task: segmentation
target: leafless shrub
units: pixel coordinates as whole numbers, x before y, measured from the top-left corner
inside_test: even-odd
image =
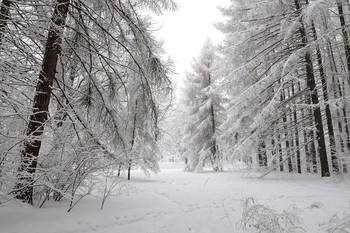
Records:
[[[307,232],[302,226],[302,222],[296,211],[292,210],[284,210],[281,214],[272,209],[264,205],[256,203],[252,196],[242,201],[243,210],[241,222],[241,228],[246,229],[252,228],[258,230],[258,232],[284,232],[288,233],[289,232],[293,233],[300,232]]]
[[[350,233],[350,208],[346,208],[339,211],[332,216],[327,224],[326,223],[325,229],[330,233]]]

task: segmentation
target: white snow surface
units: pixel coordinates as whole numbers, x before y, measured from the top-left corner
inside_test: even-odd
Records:
[[[274,173],[268,175],[262,179],[258,179],[258,174],[236,169],[218,173],[207,171],[200,173],[193,173],[183,172],[180,165],[174,166],[163,163],[161,172],[147,177],[140,171],[132,171],[132,181],[124,181],[134,187],[129,192],[116,196],[110,196],[106,201],[104,209],[100,211],[101,197],[93,196],[85,197],[67,214],[68,202],[59,203],[49,202],[42,208],[34,207],[20,203],[8,202],[0,205],[0,233],[78,233],[83,232],[116,233],[210,233],[257,232],[257,229],[242,229],[241,224],[243,207],[242,200],[251,197],[257,202],[279,212],[290,209],[297,210],[306,232],[326,232],[326,227],[331,217],[339,211],[348,210],[350,203],[350,182],[349,177],[325,178],[309,175]]]

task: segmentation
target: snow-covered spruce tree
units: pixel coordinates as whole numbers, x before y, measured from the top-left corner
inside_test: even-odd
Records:
[[[281,24],[289,10],[288,6],[276,1],[259,3],[255,1],[235,1],[228,9],[222,9],[223,14],[228,17],[227,22],[217,26],[227,35],[220,51],[224,54],[225,65],[221,71],[225,77],[223,84],[227,89],[227,93],[232,99],[228,112],[228,119],[223,125],[224,137],[232,149],[231,154],[250,163],[273,166],[281,165],[277,167],[282,170],[287,169],[287,162],[289,142],[288,138],[291,134],[283,132],[287,125],[288,108],[282,104],[285,100],[285,93],[292,83],[293,71],[287,65],[286,70],[283,64],[292,52],[284,45],[284,38],[280,35]],[[259,151],[253,149],[260,147]],[[296,79],[294,83],[299,83]]]
[[[130,165],[138,165],[145,171],[158,171],[158,153],[155,145],[159,136],[158,129],[159,115],[162,109],[161,105],[165,105],[170,89],[170,83],[167,77],[169,71],[167,64],[160,60],[159,45],[149,33],[148,28],[150,24],[148,19],[139,17],[136,12],[144,6],[140,3],[134,6],[129,2],[119,2],[116,6],[107,1],[106,5],[94,4],[92,6],[80,5],[77,11],[79,21],[77,26],[82,28],[83,49],[70,47],[84,64],[79,73],[84,75],[77,77],[80,81],[76,94],[77,108],[84,107],[84,112],[75,112],[76,117],[81,113],[79,121],[84,122],[83,131],[87,130],[87,140],[97,143],[98,148],[121,169],[128,169],[128,178],[130,178]],[[80,21],[89,9],[93,9],[96,15],[101,15],[104,11],[109,12],[101,23],[95,19]],[[107,22],[115,23],[115,31],[108,32],[102,25],[111,25]],[[91,161],[100,163],[99,154],[94,152]],[[85,36],[86,28],[96,29]],[[87,43],[87,50],[83,45]],[[82,50],[82,54],[76,52]],[[79,91],[80,87],[84,90]],[[160,4],[165,1],[159,1]]]
[[[337,5],[339,10],[339,1],[300,1],[298,6],[302,7],[300,15],[302,21],[300,33],[303,35],[303,31],[302,27],[304,26],[305,35],[303,39],[304,46],[307,41],[310,45],[305,47],[309,50],[311,63],[314,68],[309,70],[314,72],[315,82],[314,100],[317,93],[320,105],[320,113],[317,115],[324,115],[323,122],[326,148],[328,156],[328,161],[330,161],[330,170],[335,173],[346,172],[346,165],[343,161],[345,145],[344,145],[347,140],[349,131],[348,130],[346,107],[347,101],[342,100],[338,96],[336,89],[339,89],[339,83],[345,84],[348,75],[348,71],[341,75],[340,74],[344,68],[344,63],[347,63],[346,52],[346,48],[344,54],[338,54],[342,61],[338,61],[339,68],[336,68],[335,62],[332,54],[335,49],[339,49],[339,44],[336,38],[339,34],[339,25],[337,25],[333,9]],[[348,91],[348,86],[343,86],[342,90],[343,98],[346,98]],[[321,172],[326,173],[323,169],[322,163],[325,164],[324,158],[320,156]],[[316,134],[322,131],[315,119],[317,129]],[[314,116],[316,120],[317,106],[314,110]],[[345,132],[342,136],[340,132]],[[343,114],[339,114],[342,110]],[[316,138],[320,138],[319,134]],[[344,29],[342,33],[344,36]]]
[[[183,142],[187,164],[186,170],[193,171],[201,171],[209,159],[214,171],[223,170],[222,163],[223,159],[222,154],[219,149],[219,142],[218,137],[219,133],[218,129],[222,121],[222,97],[216,90],[216,80],[215,71],[217,67],[215,62],[216,60],[215,48],[211,40],[207,39],[203,47],[199,59],[194,61],[192,73],[188,73],[185,81],[184,94],[184,104],[186,109],[185,114],[187,119]]]
[[[222,127],[235,155],[241,153],[242,157],[250,153],[253,160],[263,166],[268,165],[271,169],[275,169],[302,172],[316,172],[320,171],[322,176],[329,176],[328,161],[332,161],[332,170],[337,173],[341,165],[341,171],[346,171],[341,163],[342,159],[338,161],[345,148],[346,134],[348,130],[346,117],[347,111],[341,98],[346,98],[347,87],[343,85],[346,75],[342,76],[342,71],[345,57],[342,53],[334,60],[335,51],[339,51],[339,44],[336,39],[337,30],[334,26],[333,8],[337,6],[335,1],[295,1],[291,2],[281,1],[234,1],[228,9],[222,9],[223,14],[229,19],[224,23],[218,26],[227,36],[221,50],[227,62],[222,72],[226,74],[224,86],[228,87],[228,94],[231,94],[233,100],[230,107],[228,119]],[[259,149],[248,151],[243,149],[254,147]]]
[[[5,81],[1,83],[1,109],[4,109],[1,124],[1,169],[1,193],[5,193],[14,184],[15,178],[10,183],[8,177],[17,177],[14,193],[17,198],[29,203],[33,203],[33,198],[47,198],[54,193],[56,201],[65,196],[73,198],[74,194],[85,178],[108,163],[120,165],[138,140],[139,146],[132,152],[140,155],[138,163],[146,170],[150,169],[157,170],[156,140],[159,136],[158,127],[160,112],[169,93],[168,65],[160,59],[160,45],[153,37],[148,29],[150,25],[149,19],[139,16],[138,11],[148,8],[158,13],[164,10],[177,8],[175,4],[169,0],[135,1],[74,1],[49,1],[38,5],[36,1],[17,2],[13,4],[2,3],[10,13],[8,18],[4,13],[1,23],[2,43],[1,66]],[[130,128],[134,128],[134,139],[132,144],[129,136]],[[19,127],[18,131],[10,131],[11,123]],[[133,97],[134,91],[138,93],[136,106]],[[33,88],[38,88],[31,103]],[[26,119],[29,114],[30,118],[26,127]],[[33,76],[39,77],[40,81],[34,80]],[[23,130],[28,133],[21,136]],[[14,172],[19,165],[18,173]]]
[[[315,106],[313,106],[313,115],[315,123],[316,131],[316,139],[318,144],[318,148],[320,160],[321,172],[322,177],[330,175],[325,138],[325,134],[324,130],[323,121],[321,114],[321,107],[319,106],[320,100],[317,92],[316,85],[316,78],[311,51],[308,50],[308,44],[310,40],[307,34],[307,29],[304,22],[302,18],[299,18],[299,24],[298,32],[301,38],[301,45],[303,49],[306,49],[304,56],[304,60],[306,72],[306,83],[307,87],[311,93],[309,94],[311,99],[311,104]],[[303,7],[307,7],[308,1],[304,3],[298,0],[295,0],[295,6],[297,15],[300,17],[303,9]]]

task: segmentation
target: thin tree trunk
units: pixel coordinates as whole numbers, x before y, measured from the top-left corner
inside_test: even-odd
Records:
[[[37,157],[38,157],[41,145],[41,137],[44,131],[44,125],[48,117],[48,109],[52,88],[53,81],[55,76],[58,57],[61,52],[61,38],[63,34],[62,28],[65,24],[70,0],[57,0],[52,17],[52,24],[49,31],[42,65],[42,69],[39,75],[38,82],[36,88],[33,105],[33,113],[30,117],[26,135],[33,139],[24,143],[24,149],[21,151],[22,155],[21,164],[18,169],[19,175],[17,184],[15,188],[16,198],[21,200],[26,203],[33,204],[33,190],[34,176],[37,165]]]
[[[219,169],[218,161],[219,159],[217,153],[217,147],[215,135],[216,131],[215,117],[214,112],[214,107],[212,102],[211,107],[210,113],[211,115],[212,131],[213,137],[212,135],[212,140],[211,151],[214,162],[214,168],[213,166],[214,171],[218,171]]]
[[[306,70],[307,86],[311,92],[310,95],[312,103],[314,106],[313,114],[316,126],[316,137],[318,145],[319,157],[320,155],[321,175],[322,177],[326,177],[330,176],[325,140],[321,111],[318,98],[314,73],[312,60],[310,52],[306,51],[304,58],[305,60]],[[301,36],[302,42],[302,47],[307,47],[308,41],[306,31],[302,21],[300,20],[301,25],[299,31]],[[300,5],[299,0],[294,0],[298,12],[302,9]]]
[[[344,153],[345,151],[345,144],[348,152],[350,151],[350,136],[347,113],[346,104],[339,108],[341,109],[337,109],[338,127],[338,132],[340,133],[340,137],[339,142],[340,152]],[[339,78],[338,78],[333,75],[332,80],[333,78],[333,83],[336,87],[335,89],[334,87],[334,92],[335,98],[345,98],[345,97]],[[337,68],[333,50],[333,49],[329,40],[328,42],[327,51],[328,51],[330,58],[330,63],[331,71],[334,73],[338,73],[338,68]],[[341,158],[338,162],[341,167],[339,167],[339,171],[343,171],[343,172],[347,170],[346,165],[347,164],[342,164],[342,160]],[[343,129],[345,129],[345,131],[346,139],[343,139],[344,135],[343,134]]]
[[[120,177],[121,173],[121,169],[122,165],[119,165],[118,170],[117,176]]]
[[[285,134],[286,152],[288,158],[286,167],[286,169],[287,167],[289,172],[293,172],[292,160],[291,151],[292,145],[290,145],[292,142],[292,135],[290,141],[289,139],[289,134],[287,129],[288,127],[288,111],[286,111],[283,116],[283,126],[285,130]],[[283,101],[284,101],[289,98],[290,98],[289,92],[289,88],[287,86],[287,89],[283,88],[282,93],[283,91]]]
[[[133,122],[132,140],[131,143],[131,149],[133,149],[135,141],[136,130],[137,116],[137,104],[138,106],[137,99],[135,105],[135,110]],[[130,180],[131,176],[131,169],[132,163],[132,159],[129,160],[128,169],[128,178],[126,179]]]
[[[277,158],[279,158],[278,163],[280,164],[279,166],[280,172],[283,172],[284,171],[283,160],[283,150],[282,146],[281,137],[280,133],[278,131],[278,153],[279,157]]]
[[[342,138],[341,145],[341,146],[344,150],[344,151],[341,152],[345,152],[345,147],[345,145],[347,150],[345,154],[348,156],[349,156],[350,148],[350,134],[349,129],[348,116],[347,118],[348,112],[345,104],[342,107],[342,113],[339,120],[340,121],[339,124],[340,132],[342,132],[342,136],[344,135],[344,138]],[[342,86],[339,79],[337,81],[337,88],[339,92],[340,98],[346,98]],[[342,171],[345,173],[347,173],[347,165],[348,164],[344,163],[344,159],[339,160]],[[345,130],[345,135],[343,133],[343,127]]]
[[[321,168],[321,176],[324,177],[330,176],[328,163],[326,147],[324,133],[322,118],[321,114],[321,110],[319,106],[318,107],[319,103],[316,87],[315,79],[313,71],[313,65],[311,60],[311,56],[309,52],[306,52],[305,57],[306,65],[307,79],[307,83],[309,90],[310,88],[311,95],[311,99],[312,103],[315,107],[314,106],[313,114],[316,126],[316,138],[318,145],[318,149],[320,158]]]
[[[338,10],[339,20],[340,21],[344,47],[345,55],[347,63],[348,75],[348,83],[350,86],[350,49],[349,40],[349,36],[348,32],[346,28],[346,23],[343,6],[341,1],[340,0],[336,0]]]
[[[1,4],[0,11],[0,44],[2,44],[2,41],[7,24],[10,19],[10,7],[12,3],[12,1],[10,0],[3,0]]]
[[[268,162],[267,159],[266,144],[264,140],[262,140],[259,145],[258,148],[258,163],[259,167],[267,167]]]
[[[279,149],[278,147],[279,155],[279,159],[280,167],[279,165],[280,171],[281,172],[283,172],[285,169],[285,167],[282,161],[286,161],[285,158],[287,157],[286,152],[286,148],[285,141],[284,139],[285,135],[283,135],[283,131],[282,133],[279,126],[277,131],[278,135],[278,139]],[[282,102],[284,101],[284,97],[283,93],[280,93],[280,101]],[[282,126],[282,128],[284,124],[284,120],[283,117],[281,118],[279,122],[280,122]],[[281,81],[279,80],[278,79],[278,84],[281,85]]]
[[[216,134],[216,124],[215,113],[214,109],[213,98],[211,103],[210,110],[210,111],[212,131],[212,137],[211,154],[213,162],[213,169],[214,171],[218,171],[219,169],[218,161],[219,159],[217,153],[217,149],[216,138],[215,132]],[[210,73],[208,77],[209,86],[209,88],[212,83],[211,81],[211,77]]]
[[[326,119],[329,137],[331,155],[331,159],[333,170],[335,173],[339,173],[339,164],[338,159],[336,155],[335,140],[332,116],[329,103],[328,102],[329,99],[328,94],[328,90],[327,83],[325,75],[324,67],[323,66],[323,62],[320,49],[318,43],[316,46],[316,50],[318,66],[319,70],[322,87],[323,95],[324,100],[326,104],[325,107],[326,115]],[[312,29],[314,40],[317,41],[317,36],[315,27],[313,23],[312,24]]]
[[[297,110],[295,109],[293,109],[292,113],[292,117],[290,118],[294,119],[291,121],[294,122],[295,128],[295,145],[297,149],[296,152],[296,164],[297,172],[301,174],[301,161],[299,145],[300,145],[299,140],[298,120],[297,117]],[[292,81],[292,87],[291,92],[292,90],[292,95],[293,97],[295,93],[294,84]]]
[[[131,178],[131,171],[132,161],[130,158],[128,168],[128,172],[127,179],[130,180]]]
[[[307,133],[306,142],[304,143],[307,143],[307,139],[311,140],[310,141],[310,145],[308,148],[307,161],[309,164],[309,165],[308,169],[309,173],[317,173],[317,155],[315,143],[315,134],[313,129],[309,129],[309,132]],[[312,128],[314,125],[315,124],[314,120],[310,120],[310,127]],[[312,111],[309,115],[308,113],[308,117],[313,118],[314,118],[313,115]],[[307,104],[311,104],[311,102],[307,102]]]
[[[272,160],[270,164],[271,164],[271,167],[275,167],[277,163],[276,158],[276,154],[277,154],[276,150],[278,150],[274,147],[276,147],[275,139],[275,135],[273,132],[271,142],[272,149],[271,156]],[[270,167],[269,168],[270,170]]]

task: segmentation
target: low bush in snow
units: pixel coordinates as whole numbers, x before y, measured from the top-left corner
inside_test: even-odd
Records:
[[[283,233],[288,232],[292,233],[301,232],[306,232],[302,226],[302,222],[296,210],[284,210],[281,214],[272,209],[264,205],[256,203],[252,196],[242,201],[243,210],[241,222],[241,227],[244,229],[252,229],[259,230],[256,232],[279,232]]]
[[[339,211],[331,217],[331,218],[327,224],[326,229],[329,233],[350,233],[350,208],[348,208]]]

